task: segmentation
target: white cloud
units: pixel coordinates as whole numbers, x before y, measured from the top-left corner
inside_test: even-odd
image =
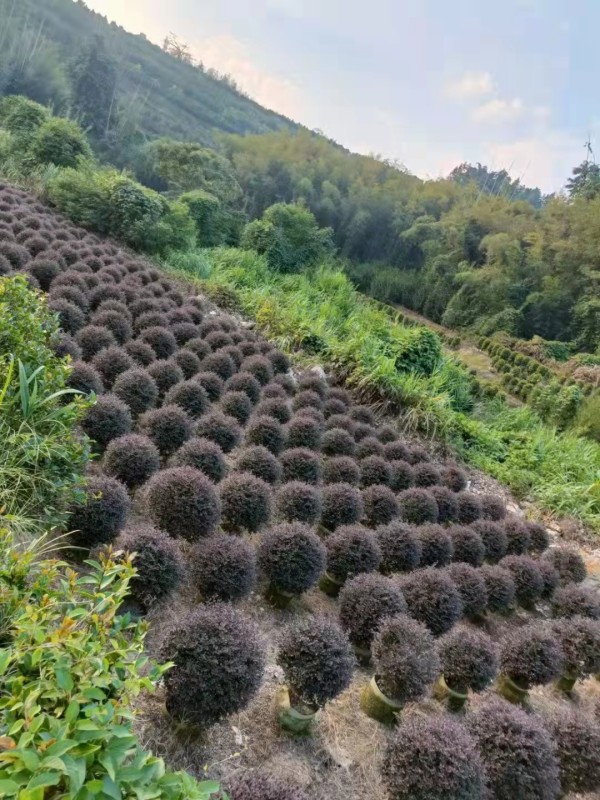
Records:
[[[445,88],[445,93],[450,97],[458,99],[465,99],[482,96],[490,93],[493,89],[493,83],[491,75],[487,72],[468,72],[458,79],[447,84]]]
[[[260,104],[296,120],[301,119],[305,111],[305,105],[302,92],[299,86],[289,79],[269,72],[257,64],[246,45],[238,39],[230,35],[218,35],[193,43],[193,52],[205,66],[214,68],[233,77],[239,86]]]
[[[558,191],[565,183],[571,172],[572,168],[582,160],[583,149],[578,138],[558,131],[547,131],[540,135],[500,144],[489,144],[486,149],[487,160],[498,168],[509,168],[513,177],[521,177],[524,184],[530,186],[538,186],[544,192]]]
[[[494,122],[510,120],[515,118],[521,115],[524,109],[522,101],[518,98],[514,98],[510,100],[495,98],[475,108],[471,113],[471,118],[477,122]]]

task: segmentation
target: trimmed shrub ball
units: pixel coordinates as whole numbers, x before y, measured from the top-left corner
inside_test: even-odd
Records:
[[[422,447],[418,445],[414,445],[409,448],[409,460],[411,464],[416,465],[423,462],[427,462],[431,460],[429,453]]]
[[[473,523],[482,517],[482,505],[478,496],[470,492],[462,491],[457,495],[458,511],[458,520],[461,524],[466,525]]]
[[[502,559],[506,554],[508,545],[508,541],[506,535],[502,526],[492,521],[486,520],[480,520],[472,523],[471,528],[480,538],[485,549],[485,559],[491,563],[496,563]]]
[[[383,694],[401,704],[417,700],[425,694],[429,686],[438,677],[440,670],[440,661],[438,657],[435,640],[425,626],[403,614],[383,619],[372,643],[372,650],[377,686]]]
[[[266,356],[271,363],[275,374],[286,374],[291,368],[291,363],[288,357],[282,352],[275,349],[267,351]]]
[[[272,417],[260,416],[252,419],[249,424],[246,430],[245,440],[246,444],[263,446],[275,455],[279,455],[285,446],[285,430],[279,422]]]
[[[278,383],[274,379],[274,381],[266,385],[262,390],[261,395],[263,399],[279,399],[288,400],[289,398],[288,394],[284,388]]]
[[[500,566],[495,565],[491,566],[485,565],[479,570],[481,576],[484,580],[487,592],[487,608],[489,612],[504,614],[515,605],[516,598],[516,590],[514,580],[510,571]]]
[[[132,427],[132,418],[128,406],[114,394],[104,394],[97,398],[96,403],[87,410],[81,422],[81,426],[84,431],[98,446],[100,450],[104,449],[110,441],[130,432]]]
[[[254,589],[257,571],[255,551],[251,544],[239,537],[217,534],[197,543],[189,553],[189,567],[190,581],[193,587],[204,600],[235,601],[248,596]]]
[[[450,463],[445,466],[442,470],[442,476],[445,485],[454,492],[458,493],[466,489],[467,485],[467,478],[466,474],[458,465]]]
[[[361,573],[374,571],[378,569],[381,559],[381,553],[377,539],[374,533],[359,525],[340,526],[325,542],[327,553],[327,571],[339,584],[343,583],[349,578]]]
[[[298,701],[316,709],[324,706],[328,701],[332,700],[349,686],[353,676],[354,658],[350,645],[346,636],[336,623],[322,616],[313,616],[285,629],[279,643],[277,660],[282,669],[289,688],[292,705]]]
[[[289,522],[298,521],[311,525],[317,522],[321,513],[321,502],[319,491],[311,485],[297,481],[292,481],[285,484],[279,488],[275,501],[276,514],[281,519]]]
[[[357,422],[373,427],[375,424],[375,416],[369,407],[362,405],[351,406],[349,412],[350,416]]]
[[[342,414],[337,414],[329,417],[325,423],[325,429],[329,430],[337,428],[345,430],[353,436],[356,428],[356,424],[349,416]]]
[[[145,412],[140,418],[138,427],[140,432],[149,437],[155,444],[163,457],[168,457],[181,447],[193,434],[193,422],[181,407],[177,405],[165,405],[160,408]]]
[[[321,445],[322,431],[321,425],[315,420],[305,415],[296,415],[289,423],[287,427],[287,446],[290,448],[297,448],[301,447],[316,450],[320,449]]]
[[[188,466],[198,470],[215,483],[219,483],[227,473],[227,467],[222,450],[216,443],[208,439],[198,437],[194,437],[185,442],[182,446],[173,456],[171,460],[171,466]]]
[[[71,534],[70,540],[75,547],[89,549],[105,544],[111,543],[117,536],[125,524],[131,503],[125,487],[115,479],[101,475],[89,477],[86,482],[85,489],[85,502],[71,505],[69,512],[68,529],[75,532]]]
[[[99,310],[89,319],[92,325],[100,326],[111,331],[117,342],[121,345],[125,344],[133,335],[132,327],[128,319],[119,312],[108,310]]]
[[[550,549],[543,555],[543,559],[552,565],[559,573],[561,584],[564,585],[571,583],[580,583],[586,578],[587,574],[585,563],[581,555],[575,550],[565,547],[556,547]]]
[[[557,639],[563,655],[563,675],[576,679],[585,678],[600,673],[600,621],[581,616],[574,616],[561,619],[554,623],[553,631]]]
[[[541,553],[546,550],[547,550],[550,544],[550,537],[545,526],[539,523],[528,521],[525,524],[529,534],[530,542],[530,546],[529,548],[532,553]]]
[[[289,422],[292,415],[288,404],[286,400],[281,398],[272,398],[261,401],[256,408],[256,414],[259,416],[271,416],[284,425]]]
[[[491,494],[482,494],[480,498],[483,519],[497,522],[503,519],[506,515],[506,508],[504,503],[501,498]]]
[[[128,370],[134,367],[134,362],[125,350],[120,347],[110,346],[97,353],[92,360],[92,364],[102,377],[103,384],[107,388],[112,388],[113,384],[118,376]]]
[[[400,614],[406,613],[407,607],[401,590],[393,580],[377,573],[362,573],[346,582],[339,595],[341,625],[347,632],[351,642],[360,650],[368,651],[379,626],[384,619]]]
[[[222,449],[224,453],[229,453],[240,443],[242,436],[242,431],[235,419],[218,411],[209,412],[202,416],[198,422],[196,430],[197,435],[215,442]]]
[[[457,525],[452,527],[448,530],[452,540],[453,548],[453,560],[456,562],[464,562],[475,567],[482,566],[486,552],[485,547],[479,534],[469,527]]]
[[[326,530],[333,530],[340,525],[347,525],[357,523],[362,518],[364,511],[363,499],[360,491],[352,485],[343,483],[334,483],[323,486],[321,497],[322,502],[321,523]]]
[[[180,382],[184,380],[183,372],[176,362],[169,360],[160,359],[153,362],[148,366],[147,371],[153,379],[158,387],[159,396],[162,400],[169,390]]]
[[[175,353],[177,349],[177,343],[175,338],[171,332],[167,327],[157,326],[144,328],[139,335],[139,339],[151,346],[159,359],[167,359]]]
[[[378,528],[376,532],[378,542],[381,553],[380,571],[385,574],[409,572],[418,567],[421,561],[422,548],[420,539],[415,529],[398,521],[394,521],[389,524]]]
[[[260,687],[266,660],[265,649],[257,626],[251,619],[227,604],[199,605],[168,635],[161,652],[161,659],[171,661],[175,664],[164,676],[167,712],[175,719],[205,729],[228,715],[244,708]]]
[[[410,452],[408,446],[399,440],[394,441],[384,445],[384,454],[389,461],[404,461],[409,463]]]
[[[95,368],[83,361],[74,361],[70,368],[66,382],[68,387],[86,395],[94,393],[99,394],[103,393],[104,388],[101,376]]]
[[[158,402],[159,392],[157,384],[148,371],[141,367],[133,367],[120,374],[116,379],[113,386],[113,393],[125,402],[134,418],[155,406]]]
[[[436,500],[429,490],[417,488],[412,488],[402,492],[398,495],[399,513],[402,519],[406,522],[416,525],[423,525],[427,523],[437,523],[439,513]]]
[[[564,657],[559,642],[550,628],[538,623],[531,623],[523,627],[509,632],[502,643],[500,662],[502,672],[506,675],[521,689],[528,690],[533,686],[547,684],[559,677],[563,669]]]
[[[85,326],[86,319],[83,311],[76,305],[61,297],[52,299],[48,303],[48,307],[51,312],[58,315],[59,324],[62,330],[72,335],[74,335]]]
[[[396,441],[399,435],[397,429],[391,424],[387,423],[378,427],[377,432],[377,438],[384,444],[390,443]]]
[[[172,356],[172,360],[181,368],[185,378],[189,380],[199,373],[201,366],[200,359],[190,351],[184,349],[180,349]]]
[[[536,562],[528,556],[507,556],[499,562],[502,567],[510,571],[515,583],[515,589],[517,602],[525,608],[530,608],[540,599],[544,588],[543,580],[539,569]]]
[[[390,464],[383,457],[376,455],[364,457],[360,463],[361,479],[361,484],[364,488],[377,484],[390,485],[392,472]]]
[[[359,466],[351,457],[341,456],[323,459],[322,478],[324,484],[341,483],[346,483],[355,486],[359,483],[361,474]]]
[[[595,589],[575,584],[570,584],[559,588],[554,593],[552,599],[552,611],[555,617],[572,617],[578,615],[600,620],[600,593]]]
[[[299,481],[313,485],[318,485],[321,477],[321,462],[319,457],[312,451],[306,448],[295,448],[284,451],[280,458],[280,462],[282,470],[282,479],[284,482]]]
[[[205,340],[197,337],[187,341],[183,347],[183,349],[188,350],[196,355],[201,361],[209,355],[210,355],[211,351],[210,347],[206,344]]]
[[[234,782],[228,786],[228,797],[232,800],[309,800],[308,795],[301,789],[292,785],[288,782],[274,777],[257,773],[253,771],[240,777],[236,777]]]
[[[129,526],[122,531],[116,543],[118,548],[130,553],[135,553],[134,565],[138,574],[131,580],[129,585],[131,594],[142,606],[146,610],[167,597],[177,589],[185,575],[185,565],[179,546],[167,534],[145,523]]]
[[[69,355],[72,361],[76,361],[82,358],[82,353],[81,349],[74,339],[68,333],[58,333],[56,337],[53,337],[52,345],[52,349],[55,355],[59,358],[64,358]]]
[[[226,391],[222,396],[220,402],[220,406],[223,412],[237,420],[240,425],[245,425],[252,413],[252,403],[245,392],[237,391]]]
[[[269,360],[263,356],[259,355],[252,355],[243,360],[240,370],[252,374],[263,387],[273,380],[274,374],[273,366]]]
[[[160,469],[160,454],[153,442],[148,437],[137,434],[127,434],[114,439],[108,444],[103,461],[103,468],[106,473],[116,478],[129,488],[134,489],[146,482],[152,475]]]
[[[318,424],[322,431],[325,427],[325,420],[323,415],[321,411],[313,407],[308,406],[303,408],[296,412],[296,416],[306,417],[312,420]]]
[[[51,285],[60,272],[60,268],[58,264],[46,259],[41,259],[29,262],[27,270],[38,282],[41,289],[45,292],[49,291]]]
[[[336,415],[345,415],[347,409],[347,405],[343,402],[337,399],[333,398],[334,399],[328,399],[323,405],[323,412],[326,418]]]
[[[498,671],[499,661],[497,649],[493,641],[487,634],[467,627],[458,626],[442,637],[439,643],[439,654],[445,682],[453,690],[465,695],[470,690],[476,692],[483,692],[494,680]]]
[[[424,716],[412,715],[402,719],[385,749],[382,767],[382,777],[390,800],[481,800],[486,796],[484,770],[475,744],[463,726],[447,715]]]
[[[443,567],[449,564],[452,560],[454,552],[453,541],[448,531],[436,524],[427,524],[418,527],[415,531],[420,540],[421,550],[420,567]]]
[[[269,484],[274,484],[278,483],[281,477],[281,467],[276,457],[264,447],[260,446],[252,446],[241,449],[236,455],[235,469],[240,472],[248,472],[256,476]]]
[[[201,472],[191,467],[173,467],[155,474],[148,483],[146,496],[149,515],[158,527],[175,537],[180,536],[190,541],[195,541],[202,537],[208,536],[214,532],[219,522],[221,509],[219,496],[212,482]]]
[[[542,578],[543,586],[541,597],[541,599],[546,600],[551,599],[555,591],[560,586],[560,577],[556,569],[548,562],[542,559],[537,559],[536,562]]]
[[[135,317],[135,333],[140,334],[145,330],[154,327],[158,327],[167,329],[169,324],[167,316],[161,312],[149,310]]]
[[[295,394],[296,388],[296,384],[295,380],[291,375],[287,374],[277,374],[274,378],[273,383],[280,385],[284,390],[289,397],[291,397]]]
[[[585,711],[570,708],[556,711],[546,718],[546,724],[557,748],[561,786],[563,794],[571,793],[584,794],[596,792],[600,789],[600,727],[592,715]]]
[[[242,472],[236,472],[231,474],[221,482],[219,489],[221,502],[221,524],[224,530],[231,532],[239,532],[244,531],[255,532],[268,523],[271,515],[271,491],[268,484],[253,474]]]
[[[555,746],[548,732],[539,718],[499,698],[489,697],[467,716],[468,728],[475,741],[482,760],[489,792],[494,799],[501,800],[556,800],[560,792],[559,767]]]
[[[258,403],[261,395],[261,386],[254,376],[249,373],[240,372],[234,375],[225,382],[225,391],[240,392],[244,392],[252,404]]]
[[[414,472],[413,467],[406,461],[400,460],[388,461],[390,469],[390,474],[389,485],[391,489],[397,492],[401,492],[410,488],[414,485]]]
[[[333,428],[324,432],[321,439],[321,449],[324,455],[329,456],[353,456],[355,449],[355,442],[352,436],[346,431],[340,428]]]
[[[292,402],[292,406],[295,411],[308,407],[313,407],[322,410],[323,402],[321,396],[315,392],[310,390],[305,390],[303,391],[299,391],[295,396]]]
[[[193,419],[198,419],[209,408],[210,404],[207,394],[203,387],[198,383],[192,380],[188,380],[179,383],[171,388],[166,395],[164,400],[165,404],[178,406],[182,409]]]
[[[426,568],[413,571],[402,577],[400,586],[407,604],[409,614],[419,621],[424,623],[434,635],[438,636],[448,632],[463,614],[463,606],[461,597],[454,583],[449,576],[442,571],[434,568]]]
[[[516,516],[513,515],[506,518],[503,523],[504,530],[507,540],[507,555],[524,555],[529,551],[530,543],[530,539],[529,532],[524,522]]]
[[[86,325],[77,332],[75,339],[81,350],[83,358],[87,361],[91,360],[95,355],[105,348],[118,345],[116,340],[110,330],[94,325]]]
[[[447,569],[448,574],[453,582],[461,598],[463,607],[463,613],[466,618],[473,619],[477,619],[485,613],[487,606],[487,590],[485,582],[478,569],[466,563],[456,563],[450,565]]]
[[[380,456],[385,462],[384,455],[384,450],[383,446],[379,440],[373,436],[368,436],[356,441],[358,441],[355,452],[356,458],[360,460],[366,459],[373,456]]]
[[[417,464],[414,468],[414,483],[416,487],[427,488],[442,482],[442,476],[440,471],[432,462],[424,462]]]
[[[224,390],[224,381],[215,372],[201,372],[195,375],[194,379],[203,386],[211,402],[217,402],[221,396]]]
[[[362,491],[362,495],[364,507],[364,513],[363,517],[366,525],[373,528],[390,523],[394,518],[398,516],[399,507],[397,499],[392,490],[385,486],[379,485],[374,485],[368,487]]]
[[[172,325],[171,330],[178,345],[182,346],[187,342],[197,337],[198,331],[196,325],[190,322],[180,322]]]
[[[257,550],[257,558],[260,571],[274,589],[288,595],[300,595],[318,583],[326,567],[326,550],[320,539],[304,524],[297,522],[276,525],[263,534]]]

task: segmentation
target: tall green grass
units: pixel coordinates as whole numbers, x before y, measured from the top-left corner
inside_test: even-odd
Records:
[[[419,363],[419,347],[426,348],[429,341],[410,329],[355,290],[341,271],[326,266],[305,275],[285,276],[270,271],[263,259],[248,251],[224,249],[205,252],[211,269],[206,283],[213,288],[224,287],[235,290],[245,312],[256,320],[264,334],[285,350],[299,354],[301,359],[325,362],[365,399],[386,403],[404,428],[443,440],[469,462],[505,483],[522,499],[534,500],[542,509],[556,513],[574,515],[600,532],[600,445],[569,433],[559,433],[528,408],[511,409],[503,401],[475,399],[471,393],[472,383],[466,371],[451,358],[441,355],[432,368],[431,362]]]

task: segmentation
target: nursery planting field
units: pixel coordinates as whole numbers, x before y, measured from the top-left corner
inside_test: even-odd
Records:
[[[128,610],[149,620],[148,653],[162,662],[172,661],[156,694],[138,698],[136,727],[142,743],[173,767],[220,781],[232,800],[455,799],[543,800],[600,791],[600,595],[588,580],[580,552],[554,542],[545,527],[508,511],[500,493],[475,491],[462,465],[434,459],[424,447],[402,438],[392,419],[382,419],[319,369],[296,373],[287,357],[240,319],[223,311],[144,260],[67,222],[18,189],[0,189],[0,273],[8,279],[23,273],[32,288],[47,293],[48,306],[58,315],[62,333],[52,346],[71,361],[70,387],[94,399],[81,424],[93,447],[83,501],[69,508],[69,558],[85,571],[84,559],[107,548],[136,553]]]

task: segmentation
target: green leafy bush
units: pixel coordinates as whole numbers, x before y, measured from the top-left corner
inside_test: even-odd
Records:
[[[40,294],[29,289],[25,277],[18,276],[10,278],[0,278],[0,451],[0,507],[10,528],[32,534],[65,522],[67,505],[82,496],[81,476],[90,452],[85,438],[76,435],[75,430],[89,403],[68,391],[69,365],[54,354],[51,344],[57,333],[57,323]]]
[[[162,760],[143,752],[133,732],[131,702],[142,690],[151,691],[170,665],[160,667],[149,662],[142,649],[147,625],[142,622],[133,623],[128,616],[119,616],[119,610],[135,572],[130,558],[118,564],[108,555],[99,562],[89,560],[87,574],[80,575],[57,562],[38,559],[44,547],[17,549],[5,531],[0,534],[0,593],[11,601],[11,639],[0,652],[0,734],[3,740],[0,755],[0,791],[1,797],[40,800],[51,795],[71,800],[86,797],[145,797],[160,800],[206,800],[220,788],[213,782],[198,783],[187,774],[168,772]]]

